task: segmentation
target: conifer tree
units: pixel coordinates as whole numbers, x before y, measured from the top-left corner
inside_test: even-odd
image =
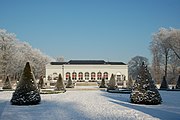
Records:
[[[107,86],[104,78],[102,78],[99,88],[107,88]]]
[[[38,89],[37,86],[36,79],[35,81],[34,75],[31,70],[31,68],[29,62],[27,62],[20,79],[16,89],[14,93],[13,94],[11,101],[11,104],[16,105],[32,105],[39,104],[41,100],[40,94]]]
[[[132,89],[132,91],[130,95],[130,100],[132,103],[141,104],[160,104],[162,101],[162,99],[160,95],[156,86],[155,85],[153,80],[152,79],[151,75],[147,69],[147,66],[143,63],[138,72],[138,76],[136,80]]]
[[[12,89],[11,80],[10,82],[8,75],[3,85],[3,89]]]
[[[57,81],[56,84],[55,88],[56,86],[55,90],[60,91],[66,92],[66,91],[63,79],[62,78],[61,74],[60,73]]]
[[[117,84],[115,78],[116,77],[112,74],[108,84],[107,90],[115,90],[117,88]]]
[[[74,88],[73,81],[72,82],[71,78],[70,76],[67,82],[66,88]]]
[[[165,78],[165,76],[163,76],[163,79],[161,83],[160,90],[165,90],[169,89],[167,81]]]
[[[176,89],[180,89],[180,74],[176,85]]]

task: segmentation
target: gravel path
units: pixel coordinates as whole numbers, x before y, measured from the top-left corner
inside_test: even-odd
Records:
[[[10,101],[12,94],[12,92],[0,92],[0,120],[123,120],[142,120],[147,119],[151,120],[156,118],[144,113],[143,111],[139,111],[135,109],[132,109],[132,107],[127,107],[130,105],[129,100],[129,95],[127,94],[116,94],[108,93],[104,91],[90,90],[92,91],[67,91],[66,93],[60,94],[51,94],[41,95],[42,100],[41,104],[32,106],[18,106],[10,105],[9,99]]]

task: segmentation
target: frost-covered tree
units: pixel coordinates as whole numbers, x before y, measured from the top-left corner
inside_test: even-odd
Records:
[[[40,94],[38,89],[37,85],[33,72],[32,73],[31,68],[29,62],[27,62],[22,74],[22,75],[15,91],[13,94],[11,101],[11,104],[16,105],[32,105],[39,104],[41,100]]]
[[[17,49],[16,48],[16,40],[15,36],[16,38],[15,34],[9,33],[5,30],[4,29],[0,29],[0,54],[1,52],[0,57],[0,77],[4,80],[8,73],[8,67],[11,67],[13,65],[11,61],[13,61],[13,59],[12,59],[14,55],[15,54]]]
[[[74,88],[73,81],[72,81],[70,76],[67,82],[66,87],[67,88]]]
[[[180,75],[179,75],[176,85],[176,89],[180,89]]]
[[[166,76],[163,76],[163,80],[162,80],[160,88],[161,90],[165,90],[169,89],[167,81],[165,77]]]
[[[117,87],[117,83],[115,79],[115,76],[116,75],[112,74],[108,84],[107,90],[115,90]]]
[[[11,81],[10,80],[8,76],[7,77],[3,85],[3,89],[12,89]]]
[[[2,29],[0,29],[0,79],[3,79],[5,82],[5,77],[8,73],[9,77],[11,77],[18,80],[20,77],[23,70],[24,65],[27,61],[31,62],[32,68],[36,78],[38,78],[45,75],[45,65],[51,61],[53,59],[46,55],[41,52],[40,50],[32,48],[33,47],[26,42],[22,42],[17,39],[15,34],[7,32],[6,30]]]
[[[63,56],[59,57],[57,57],[55,58],[56,62],[64,62],[65,61]]]
[[[60,73],[57,81],[56,84],[55,88],[56,86],[55,90],[60,91],[66,92],[66,91],[63,79],[62,78],[61,74]]]
[[[152,66],[153,78],[158,79],[159,82],[163,75],[164,77],[165,75],[165,79],[171,80],[167,82],[174,83],[175,81],[175,79],[179,72],[178,70],[180,65],[180,30],[178,29],[170,28],[168,29],[164,28],[160,28],[159,31],[153,34],[153,39],[150,46],[153,56]],[[161,73],[164,72],[163,74]]]
[[[99,88],[107,88],[107,86],[104,78],[102,78]]]
[[[132,76],[132,79],[136,79],[138,74],[138,70],[142,63],[142,62],[146,62],[144,63],[148,65],[149,63],[148,64],[148,59],[146,57],[140,56],[136,56],[132,58],[128,63],[128,72],[129,76]]]
[[[132,103],[141,104],[160,104],[162,101],[162,99],[159,93],[157,88],[154,83],[154,82],[151,77],[151,75],[148,70],[146,65],[143,63],[139,70],[137,79],[136,80],[132,89],[132,91],[130,95],[130,100]]]

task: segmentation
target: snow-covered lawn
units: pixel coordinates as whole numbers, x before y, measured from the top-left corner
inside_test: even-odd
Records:
[[[176,120],[180,119],[180,91],[162,91],[160,92],[164,102],[160,105],[141,105],[133,104],[129,103],[129,94],[109,93],[104,91],[92,90],[88,91],[68,91],[62,94],[45,94],[41,95],[42,100],[41,103],[42,104],[30,106],[19,106],[11,105],[9,101],[10,101],[12,95],[12,91],[0,92],[0,120],[125,120],[145,120],[149,119],[150,120],[155,119]]]

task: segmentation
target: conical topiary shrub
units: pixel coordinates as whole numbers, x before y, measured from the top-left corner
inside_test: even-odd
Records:
[[[163,76],[163,79],[161,83],[160,90],[165,90],[169,89],[167,81],[165,78],[165,76]]]
[[[73,81],[72,82],[71,78],[70,76],[67,82],[66,88],[74,88]]]
[[[38,88],[41,89],[45,88],[44,83],[43,77],[41,76],[38,83]]]
[[[8,75],[3,85],[3,88],[1,89],[12,89],[11,80],[10,82]]]
[[[60,73],[57,81],[56,84],[55,88],[56,86],[55,90],[57,91],[61,91],[66,92],[66,91],[63,79],[62,78],[61,74]]]
[[[33,74],[31,70],[31,68],[29,62],[27,62],[20,79],[16,89],[14,93],[13,94],[11,101],[12,104],[15,105],[32,105],[39,104],[41,100],[40,94],[38,88],[37,89],[37,84]]]
[[[176,89],[180,89],[180,74],[176,85]]]
[[[147,69],[147,66],[143,63],[139,70],[137,80],[136,80],[132,89],[132,91],[130,95],[130,100],[132,103],[141,104],[160,104],[162,101],[162,99],[160,95],[156,86],[155,85],[153,80],[152,79],[151,75]]]
[[[99,88],[107,88],[107,86],[104,78],[102,78]]]
[[[108,84],[107,90],[113,90],[117,89],[117,84],[115,78],[116,77],[112,74]]]

